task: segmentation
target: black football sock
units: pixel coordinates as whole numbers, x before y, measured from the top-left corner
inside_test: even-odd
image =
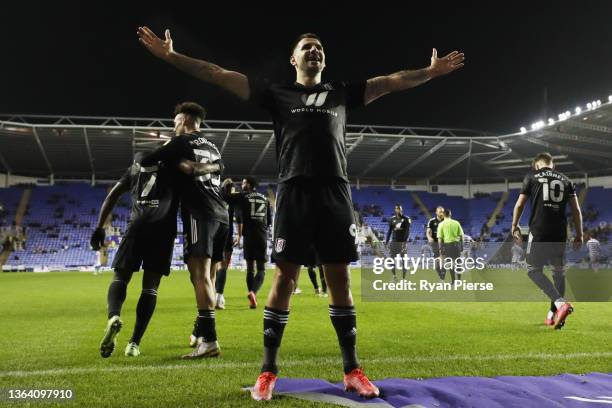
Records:
[[[564,297],[565,293],[566,282],[565,281],[565,272],[563,267],[559,268],[553,268],[552,275],[554,285],[561,297]]]
[[[319,272],[321,283],[321,287],[323,292],[326,293],[327,291],[327,286],[324,274],[323,268],[321,267],[319,267]]]
[[[354,306],[337,306],[329,305],[329,314],[337,335],[342,355],[344,372],[346,374],[354,369],[360,367],[356,353],[356,337],[357,333],[356,324],[356,315]]]
[[[216,341],[217,339],[215,324],[215,311],[213,310],[199,309],[198,312],[197,324],[198,332],[198,337],[203,337],[204,342],[208,343]]]
[[[277,356],[286,324],[288,323],[289,311],[285,311],[266,307],[264,309],[264,319],[263,323],[264,329],[264,351],[263,362],[261,372],[271,372],[275,374],[278,374],[277,360]]]
[[[559,267],[553,267],[552,277],[554,285],[557,290],[562,298],[565,294],[565,272],[563,267],[557,268]],[[557,308],[553,300],[551,303],[551,311],[556,312]]]
[[[259,262],[258,260],[257,265],[257,273],[254,278],[253,285],[253,290],[256,294],[257,293],[263,284],[265,277],[265,263],[263,262]]]
[[[254,272],[254,266],[252,261],[247,261],[247,267],[246,280],[247,288],[248,292],[249,292],[253,291],[254,287],[254,277],[255,279]]]
[[[562,297],[551,281],[544,275],[542,266],[537,267],[528,265],[528,276],[549,298],[553,302],[557,300]]]
[[[193,327],[192,334],[192,335],[196,337],[196,339],[199,335],[198,324],[198,317],[196,314],[196,319],[195,317]]]
[[[223,294],[226,282],[227,272],[227,268],[221,268],[217,271],[216,276],[215,283],[216,293]]]
[[[316,273],[315,272],[313,267],[308,267],[308,275],[315,290],[317,291],[319,288],[317,281]]]
[[[138,302],[136,312],[136,320],[133,333],[130,341],[139,344],[143,335],[154,312],[156,306],[157,296],[157,289],[143,289]]]
[[[113,280],[109,286],[107,295],[108,313],[108,319],[115,315],[119,316],[121,312],[122,306],[126,298],[127,289],[132,273],[130,272],[116,271]]]

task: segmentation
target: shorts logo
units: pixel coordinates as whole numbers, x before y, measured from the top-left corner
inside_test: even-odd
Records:
[[[286,241],[282,238],[277,238],[276,240],[275,247],[275,251],[278,253],[282,252],[284,249]]]
[[[328,95],[328,91],[326,91],[319,93],[315,93],[307,95],[306,94],[302,95],[302,100],[306,106],[312,106],[319,107],[323,105],[325,103],[327,95]]]

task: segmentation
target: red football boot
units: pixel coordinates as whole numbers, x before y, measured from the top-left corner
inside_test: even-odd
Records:
[[[566,318],[573,312],[573,307],[570,302],[565,302],[561,307],[557,308],[557,311],[554,316],[554,322],[553,329],[560,329],[564,326]]]
[[[276,381],[278,377],[271,372],[263,372],[258,376],[255,386],[251,390],[251,395],[253,399],[258,401],[263,400],[269,400],[272,398],[272,394]]]
[[[357,368],[344,375],[344,385],[346,391],[356,391],[361,397],[368,398],[374,398],[379,396],[380,392],[378,388],[370,381],[364,373],[362,368]]]
[[[249,306],[251,309],[255,309],[257,307],[257,303],[256,296],[254,292],[250,291],[247,296],[247,297],[249,301]]]

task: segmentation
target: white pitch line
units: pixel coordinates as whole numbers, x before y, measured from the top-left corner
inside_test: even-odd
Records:
[[[26,371],[28,370],[0,372],[0,378],[46,376],[117,372],[164,370],[191,369],[230,369],[260,367],[261,361],[239,362],[226,362],[216,363],[217,360],[207,360],[205,364],[177,364],[142,366],[82,367]],[[612,357],[612,352],[596,352],[592,353],[576,353],[564,354],[542,353],[487,355],[462,355],[446,356],[396,357],[368,359],[361,360],[369,365],[391,363],[420,363],[462,361],[503,361],[519,359],[526,360],[532,359],[537,360],[596,358],[603,358]],[[340,362],[338,358],[323,357],[304,360],[292,360],[280,361],[280,365],[284,367],[299,366],[318,366],[324,364],[334,364]]]

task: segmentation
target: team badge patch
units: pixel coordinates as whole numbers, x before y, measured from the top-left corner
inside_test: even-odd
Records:
[[[277,238],[276,240],[275,247],[275,252],[279,253],[283,251],[286,243],[285,239],[281,238]]]

